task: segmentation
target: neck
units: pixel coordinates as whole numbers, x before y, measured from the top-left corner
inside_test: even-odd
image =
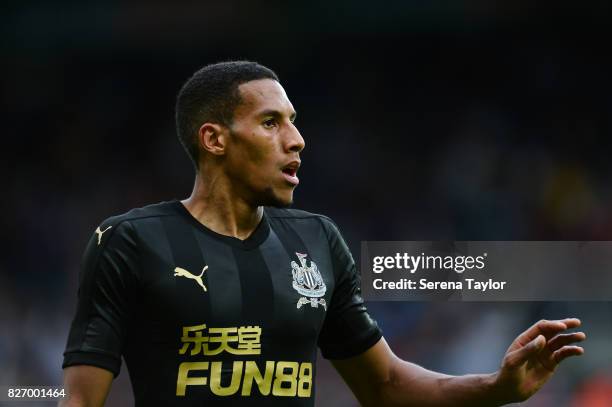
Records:
[[[196,176],[193,190],[189,198],[181,201],[194,218],[213,231],[220,234],[237,238],[243,240],[249,237],[258,226],[263,216],[263,206],[253,206],[240,197],[232,190],[230,182],[221,174],[205,177],[200,170]]]

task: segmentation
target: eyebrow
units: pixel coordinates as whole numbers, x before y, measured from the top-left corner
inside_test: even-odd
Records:
[[[283,117],[283,115],[280,111],[271,109],[268,109],[263,111],[258,114],[259,117],[268,116],[272,116],[276,118],[281,117]],[[290,120],[293,121],[297,116],[297,112],[293,111],[291,115],[290,116]]]

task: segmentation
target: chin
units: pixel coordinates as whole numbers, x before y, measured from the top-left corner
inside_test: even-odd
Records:
[[[284,191],[280,192],[274,191],[271,187],[264,192],[261,201],[260,199],[259,205],[266,206],[281,208],[285,208],[291,206],[293,203],[293,191]]]

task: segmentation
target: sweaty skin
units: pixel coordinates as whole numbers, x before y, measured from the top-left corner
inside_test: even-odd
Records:
[[[247,238],[258,225],[263,215],[263,205],[286,206],[293,202],[293,194],[296,184],[290,183],[283,169],[290,166],[296,173],[300,163],[299,154],[305,146],[304,140],[293,123],[296,113],[282,86],[274,80],[264,79],[240,84],[241,103],[235,110],[233,123],[229,128],[218,124],[206,123],[201,126],[199,133],[200,144],[204,152],[191,196],[182,202],[194,217],[209,228],[218,233],[243,239]]]

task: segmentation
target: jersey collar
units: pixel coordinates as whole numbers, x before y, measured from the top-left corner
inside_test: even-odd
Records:
[[[190,213],[180,200],[173,200],[172,202],[180,215],[184,217],[198,229],[212,237],[234,247],[246,250],[254,249],[263,243],[267,238],[270,232],[270,228],[265,211],[259,224],[249,237],[243,240],[232,236],[220,234],[208,228],[194,217]]]

